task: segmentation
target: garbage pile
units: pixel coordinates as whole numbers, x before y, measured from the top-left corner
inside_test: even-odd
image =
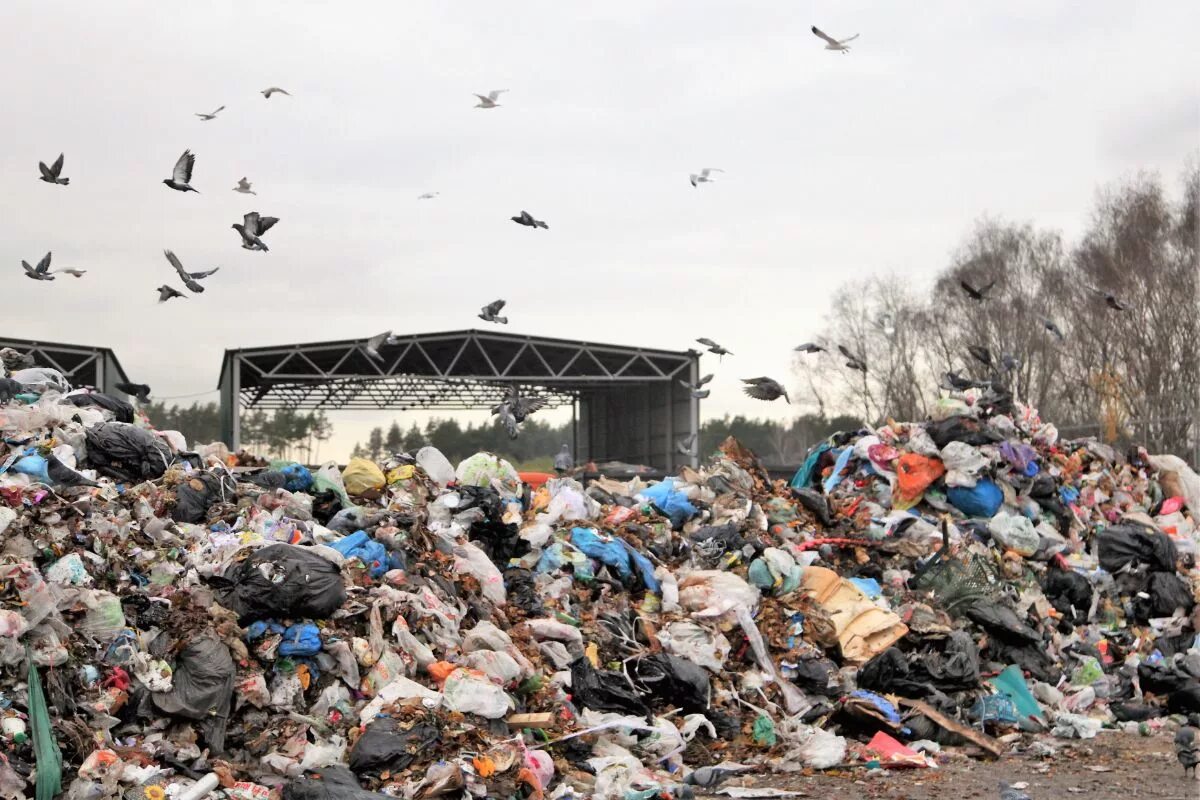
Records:
[[[0,408],[0,796],[198,800],[216,790],[235,800],[359,800],[378,793],[399,797],[689,797],[747,772],[823,769],[846,765],[935,767],[943,747],[991,758],[1032,741],[1021,732],[1088,739],[1104,728],[1163,726],[1168,715],[1200,714],[1196,549],[1200,478],[1177,457],[1118,452],[1096,441],[1064,441],[1033,409],[969,391],[944,400],[931,420],[840,434],[814,448],[791,482],[773,481],[754,456],[729,439],[704,466],[655,482],[554,478],[533,491],[506,460],[481,452],[454,466],[436,449],[313,469],[288,461],[246,467],[220,444],[192,449],[177,432],[154,431],[125,401],[87,389],[73,391],[56,371],[11,362]]]

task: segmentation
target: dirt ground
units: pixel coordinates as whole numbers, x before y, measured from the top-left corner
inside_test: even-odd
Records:
[[[1083,742],[1046,738],[1042,740],[1057,750],[1053,757],[1009,756],[999,761],[976,760],[948,749],[939,756],[940,769],[890,770],[884,775],[870,775],[865,768],[781,777],[753,776],[727,784],[766,786],[803,792],[802,797],[889,800],[972,800],[976,798],[998,799],[998,781],[1029,783],[1024,790],[1033,800],[1066,800],[1073,797],[1101,800],[1139,798],[1158,800],[1200,800],[1200,782],[1185,776],[1175,757],[1170,733],[1159,733],[1147,738],[1116,732],[1103,732],[1095,739]]]

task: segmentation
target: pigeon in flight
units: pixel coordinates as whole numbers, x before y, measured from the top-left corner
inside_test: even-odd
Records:
[[[708,348],[707,352],[714,354],[716,354],[721,357],[727,354],[732,355],[732,352],[719,345],[714,341],[704,337],[696,339],[697,343],[701,344]]]
[[[1001,364],[1005,370],[1010,372],[1016,370],[1020,365],[1020,360],[1008,353],[1004,353],[1001,357]]]
[[[184,270],[183,266],[177,256],[171,250],[164,250],[164,255],[175,270],[187,288],[195,293],[204,293],[204,288],[198,281],[211,275],[218,271],[219,267],[209,270],[200,272],[190,273]]]
[[[794,348],[795,351],[810,354],[820,352],[825,352],[826,348],[811,342],[806,342]]]
[[[865,358],[859,356],[843,345],[839,344],[837,347],[839,352],[847,359],[846,366],[852,369],[866,373],[867,369]]]
[[[983,381],[966,378],[953,371],[948,371],[943,376],[942,387],[956,391],[964,391],[968,389],[976,388],[981,389],[990,388],[993,384],[989,381]]]
[[[571,470],[574,465],[573,459],[568,445],[564,443],[559,453],[555,456],[554,463],[554,468],[559,474],[563,474]]]
[[[148,403],[150,400],[151,388],[145,384],[126,382],[118,382],[113,385],[120,391],[134,397],[141,403]]]
[[[696,455],[694,449],[697,438],[697,434],[693,434],[683,439],[677,440],[676,444],[677,452],[683,455],[691,457]]]
[[[56,161],[48,168],[44,162],[39,162],[38,166],[41,174],[40,180],[44,182],[65,186],[69,185],[70,178],[60,177],[63,168],[64,160],[64,154],[60,154]]]
[[[1123,311],[1128,310],[1129,306],[1123,303],[1111,293],[1099,288],[1089,286],[1088,289],[1099,297],[1103,298],[1106,305],[1111,309],[1117,311]]]
[[[500,105],[497,101],[501,94],[508,91],[506,88],[502,90],[493,90],[486,95],[474,94],[481,101],[476,104],[475,108],[483,108],[488,109],[497,107]]]
[[[698,187],[699,184],[713,182],[711,176],[710,178],[712,172],[724,172],[724,170],[717,168],[703,168],[699,174],[691,174],[689,177],[690,182],[693,187]]]
[[[705,399],[710,396],[711,390],[701,388],[713,380],[714,374],[709,374],[700,378],[695,385],[683,380],[679,380],[680,385],[688,389],[692,398],[697,399]]]
[[[1044,328],[1056,337],[1058,340],[1062,341],[1066,338],[1060,328],[1056,325],[1054,321],[1048,318],[1041,318],[1041,322]]]
[[[790,400],[785,389],[779,382],[767,377],[759,377],[750,379],[742,379],[742,383],[746,384],[743,388],[745,394],[753,398],[765,401],[772,401],[782,396],[789,405]]]
[[[383,360],[379,352],[379,348],[384,345],[394,346],[400,340],[389,330],[368,339],[365,345],[365,349],[369,357],[378,360]]]
[[[860,34],[856,34],[848,38],[841,40],[837,40],[828,35],[815,26],[812,26],[811,30],[813,34],[826,42],[825,50],[840,51],[844,55],[850,48],[847,43],[858,38]]]
[[[507,324],[509,319],[505,316],[499,316],[499,312],[502,311],[506,304],[505,300],[499,299],[483,307],[478,317],[485,321],[500,324]]]
[[[64,268],[53,271],[54,273],[63,274],[67,274],[77,278],[81,277],[88,271],[75,268]]]
[[[244,177],[238,181],[237,186],[233,187],[233,191],[245,194],[256,195],[256,192],[252,191],[252,183],[248,181],[246,177]]]
[[[162,303],[170,299],[187,297],[184,294],[165,284],[157,288],[159,298],[157,302]]]
[[[225,106],[221,106],[210,113],[196,113],[195,115],[199,117],[201,121],[209,121],[214,119],[217,117],[218,113],[224,110]]]
[[[190,184],[195,160],[195,156],[189,150],[185,150],[174,166],[172,178],[161,181],[172,189],[183,192],[198,192]]]
[[[270,87],[260,92],[267,100],[274,94],[279,93],[287,96],[291,96],[290,93],[283,89],[278,87]]]
[[[492,408],[492,412],[506,428],[510,439],[517,439],[519,431],[518,426],[530,415],[544,407],[548,402],[542,397],[522,397],[517,386],[513,385],[504,399]]]
[[[536,229],[539,227],[544,229],[548,229],[548,224],[543,221],[536,219],[526,211],[521,211],[519,216],[514,216],[510,219],[518,224]]]
[[[964,292],[974,301],[981,302],[985,299],[988,293],[994,286],[996,281],[994,280],[983,286],[976,288],[965,280],[960,280],[960,285]]]
[[[270,251],[260,237],[273,227],[280,220],[277,218],[260,216],[259,212],[251,212],[244,215],[243,223],[234,223],[231,227],[238,231],[243,241],[242,248],[250,250]]]
[[[1032,800],[1027,794],[1003,781],[999,781],[999,794],[1000,800]]]
[[[27,277],[38,281],[54,280],[54,276],[49,270],[53,253],[49,252],[38,262],[36,267],[31,266],[28,262],[24,261],[21,262]]]
[[[1200,762],[1200,731],[1193,727],[1185,726],[1178,731],[1174,740],[1174,747],[1178,760],[1185,770],[1185,778],[1190,770],[1194,778],[1197,767]]]
[[[989,368],[993,367],[993,358],[990,350],[986,347],[975,345],[968,345],[967,349],[971,356]]]
[[[441,192],[427,192],[422,194],[418,196],[417,200],[430,200],[436,198]]]

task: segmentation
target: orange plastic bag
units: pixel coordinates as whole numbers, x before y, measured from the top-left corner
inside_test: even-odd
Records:
[[[916,504],[927,488],[945,473],[945,467],[940,459],[912,453],[903,453],[898,460],[897,469],[897,488],[893,495],[893,506],[899,508],[907,508]]]

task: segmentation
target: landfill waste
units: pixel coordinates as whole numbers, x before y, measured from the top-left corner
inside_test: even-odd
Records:
[[[1107,729],[1135,731],[1200,719],[1200,573],[1196,565],[1200,477],[1178,457],[1116,450],[1090,439],[1067,440],[1026,405],[983,402],[981,389],[968,389],[940,404],[932,420],[841,433],[813,448],[791,481],[774,481],[752,453],[728,439],[708,463],[656,481],[549,477],[528,485],[506,460],[481,452],[454,466],[436,448],[338,464],[246,463],[220,446],[192,446],[178,432],[156,431],[129,404],[90,389],[72,390],[55,371],[22,364],[0,393],[0,777],[5,798],[197,800],[219,789],[234,800],[365,800],[369,797],[679,797],[737,782],[745,771],[936,766],[956,749],[972,757],[999,757],[1021,736],[1090,738]]]

